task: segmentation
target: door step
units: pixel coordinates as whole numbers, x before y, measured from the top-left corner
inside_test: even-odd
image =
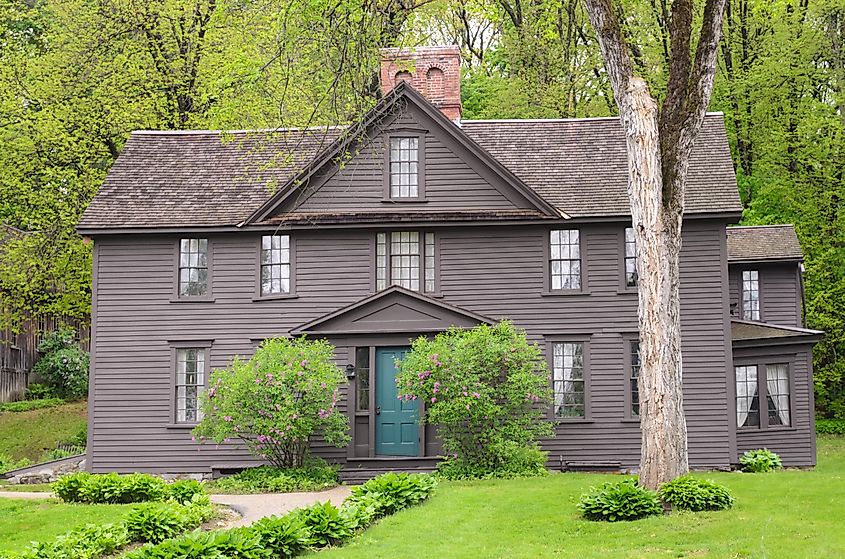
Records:
[[[425,473],[432,473],[435,469],[439,459],[434,457],[392,458],[381,457],[369,459],[349,459],[339,473],[340,480],[345,483],[352,484],[362,483],[379,475],[390,472]]]

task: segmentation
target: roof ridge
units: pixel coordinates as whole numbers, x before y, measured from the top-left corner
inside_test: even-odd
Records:
[[[734,225],[727,227],[728,231],[732,230],[741,229],[751,229],[774,228],[790,228],[794,229],[794,224],[788,223],[790,224],[776,224],[754,225]]]
[[[583,122],[609,120],[619,120],[620,116],[602,116],[600,117],[575,117],[555,118],[505,119],[462,119],[460,124],[487,123],[543,123],[566,122]],[[725,114],[721,111],[708,111],[705,116],[722,116]]]
[[[155,135],[159,136],[170,135],[199,135],[222,134],[274,133],[297,131],[334,130],[347,129],[350,125],[326,125],[303,127],[277,128],[262,128],[252,129],[230,130],[221,129],[215,130],[201,130],[197,129],[181,130],[150,130],[146,129],[134,130],[129,133],[132,135]]]

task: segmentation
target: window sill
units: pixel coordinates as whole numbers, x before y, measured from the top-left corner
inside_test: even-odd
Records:
[[[427,199],[419,197],[414,198],[409,197],[405,198],[383,198],[381,203],[427,203],[428,201]]]
[[[580,295],[587,296],[591,295],[589,290],[566,290],[564,291],[545,291],[541,292],[541,296],[546,297],[561,297],[578,296]]]
[[[636,288],[620,288],[617,290],[617,294],[621,295],[630,294],[636,295],[638,293],[638,289]]]
[[[200,297],[192,298],[191,297],[185,298],[174,297],[170,299],[171,303],[215,303],[215,298],[211,297],[207,297],[199,298]]]
[[[295,299],[299,296],[295,293],[288,293],[286,294],[279,294],[263,296],[253,297],[252,301],[254,302],[271,301],[278,300]]]
[[[359,410],[355,412],[354,413],[355,417],[369,417],[371,413],[367,410]]]
[[[165,425],[165,429],[182,430],[190,430],[196,427],[199,423],[169,423]]]
[[[798,431],[798,428],[793,426],[778,426],[774,427],[765,428],[757,427],[753,427],[737,428],[737,433],[758,433],[781,432],[791,432]]]
[[[625,418],[620,421],[621,423],[626,424],[635,424],[640,425],[641,421],[638,417],[637,419],[631,418]]]
[[[566,425],[593,424],[595,421],[590,419],[582,418],[569,419],[559,418],[554,418],[552,421],[557,425],[555,426]]]

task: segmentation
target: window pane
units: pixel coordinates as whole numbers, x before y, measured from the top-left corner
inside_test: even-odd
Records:
[[[399,138],[395,137],[390,139],[390,195],[395,198],[412,197],[418,197],[419,172],[418,167],[419,158],[418,153],[418,137]]]
[[[553,343],[553,383],[555,416],[560,417],[585,417],[585,393],[583,343],[578,342],[572,343]]]
[[[369,347],[356,348],[356,360],[355,364],[356,372],[356,376],[355,381],[357,385],[357,409],[360,411],[365,411],[369,409],[370,389],[370,364],[369,359],[370,351]]]
[[[579,236],[579,230],[553,230],[550,234],[550,281],[552,290],[571,289],[581,289],[581,270]]]
[[[787,364],[772,364],[766,366],[766,376],[768,424],[771,426],[788,426],[791,424],[790,415],[790,385]]]
[[[205,348],[178,348],[176,352],[176,422],[197,422],[203,417],[199,407],[199,396],[204,391],[205,379]]]
[[[756,321],[760,320],[759,282],[759,275],[757,270],[745,270],[742,275],[742,302],[743,318]]]
[[[757,367],[753,365],[751,366],[739,366],[735,367],[736,382],[736,395],[737,427],[760,427],[759,406],[757,371]]]
[[[180,239],[179,270],[178,274],[179,282],[178,291],[180,296],[202,296],[208,293],[208,244],[207,239]]]
[[[624,254],[625,274],[625,281],[626,287],[635,287],[638,283],[638,273],[636,267],[636,244],[633,227],[625,228]]]
[[[290,235],[272,235],[262,236],[260,264],[261,295],[290,293]]]
[[[630,343],[630,379],[632,415],[634,416],[638,416],[640,411],[639,398],[639,390],[638,381],[640,369],[640,345],[638,340],[632,340]]]

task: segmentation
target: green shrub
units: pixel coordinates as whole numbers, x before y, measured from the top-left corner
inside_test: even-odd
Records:
[[[421,337],[414,341],[411,352],[402,361],[397,379],[397,385],[401,399],[425,401],[424,422],[436,426],[446,454],[456,463],[464,463],[475,478],[484,472],[493,472],[508,467],[509,461],[520,456],[513,449],[535,448],[537,439],[552,434],[551,424],[546,419],[551,393],[547,367],[539,346],[528,341],[524,331],[516,328],[510,322],[504,321],[494,326],[482,325],[469,330],[453,328],[430,339]]]
[[[205,493],[199,482],[191,481],[175,482],[171,484],[156,476],[140,473],[121,475],[114,473],[93,475],[86,472],[80,472],[63,476],[53,484],[53,490],[60,499],[67,502],[80,502],[94,504],[132,503],[154,501],[162,501],[172,498],[176,501],[184,503],[192,500],[196,495]]]
[[[38,542],[31,545],[20,555],[20,559],[92,559],[111,554],[127,545],[130,541],[124,524],[104,525],[100,526],[90,524],[85,526],[72,530],[50,542]]]
[[[75,332],[70,329],[60,329],[45,335],[38,347],[38,351],[44,354],[35,364],[32,369],[34,373],[44,379],[58,397],[68,399],[81,399],[87,397],[88,391],[89,357],[88,353],[81,349],[77,341]]]
[[[128,534],[132,541],[136,541],[157,543],[174,537],[189,529],[194,529],[213,516],[213,510],[207,496],[198,497],[189,504],[184,505],[173,502],[159,502],[143,503],[133,508],[127,516],[125,523]]]
[[[234,475],[215,480],[212,485],[215,489],[226,492],[247,493],[310,491],[317,491],[338,485],[338,467],[330,466],[320,459],[311,458],[306,466],[299,468],[278,468],[270,466],[264,466],[248,469]]]
[[[56,394],[53,388],[46,384],[35,383],[28,385],[24,397],[25,400],[36,400],[51,399],[56,397]]]
[[[303,337],[295,339],[272,339],[264,341],[249,361],[243,361],[236,358],[229,368],[212,372],[208,389],[200,397],[204,417],[193,433],[202,441],[210,439],[219,443],[231,439],[240,439],[254,455],[264,458],[274,466],[282,468],[299,468],[306,464],[310,440],[318,434],[326,443],[340,447],[348,443],[348,417],[337,407],[341,387],[347,383],[346,375],[334,362],[334,347],[324,340],[309,341]]]
[[[58,448],[46,451],[42,455],[39,460],[39,462],[46,462],[76,456],[85,453],[85,447],[78,447],[74,448]]]
[[[25,400],[16,402],[12,402],[0,404],[0,412],[22,412],[55,407],[63,404],[66,402],[59,398],[47,398],[49,399],[31,400]]]
[[[13,460],[9,455],[0,454],[0,474],[13,470],[26,467],[30,465],[31,461],[25,458],[18,460]]]
[[[501,465],[492,469],[486,466],[481,466],[448,457],[438,463],[436,473],[438,477],[450,480],[497,479],[510,479],[543,476],[549,473],[545,465],[547,458],[547,453],[541,450],[536,446],[523,448],[517,447],[502,451],[501,454],[506,457]]]
[[[252,524],[249,528],[253,534],[257,535],[264,549],[274,558],[285,558],[292,557],[309,545],[310,539],[310,533],[303,520],[300,516],[294,513],[279,517],[265,517]]]
[[[347,502],[350,506],[355,505],[362,505],[375,507],[375,517],[392,514],[406,507],[420,503],[428,497],[436,486],[436,481],[433,476],[421,474],[395,473],[391,472],[377,476],[360,486],[352,487],[352,492]]]
[[[589,520],[610,522],[635,520],[649,516],[661,514],[663,509],[656,492],[640,487],[633,477],[619,482],[608,482],[596,488],[592,488],[590,492],[582,496],[577,506],[585,518]]]
[[[782,468],[782,463],[780,457],[775,453],[766,449],[747,450],[739,460],[743,472],[758,473],[768,472],[777,469]]]
[[[818,419],[816,422],[816,431],[818,434],[839,435],[845,435],[845,419]]]
[[[259,536],[248,528],[238,528],[234,529],[203,532],[197,531],[178,538],[167,540],[157,544],[148,544],[124,555],[122,559],[276,559],[269,554],[262,544]]]
[[[679,477],[662,485],[657,493],[663,502],[670,504],[677,510],[686,510],[696,512],[701,511],[724,510],[732,507],[734,500],[729,491],[724,487],[710,480],[701,480],[688,475]]]
[[[336,545],[350,538],[356,526],[355,520],[348,511],[339,509],[330,502],[316,504],[293,511],[295,519],[302,522],[308,532],[308,546],[323,547],[330,545]]]

